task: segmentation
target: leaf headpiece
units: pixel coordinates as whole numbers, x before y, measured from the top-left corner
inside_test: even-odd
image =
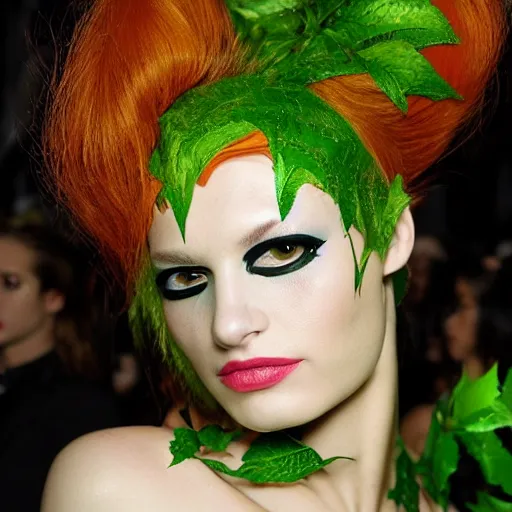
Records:
[[[191,89],[176,101],[160,120],[161,138],[149,164],[151,171],[163,184],[159,199],[170,202],[184,238],[186,219],[196,182],[212,158],[230,144],[256,131],[262,132],[267,138],[274,165],[277,198],[282,218],[287,215],[301,186],[310,183],[330,194],[339,206],[345,230],[353,226],[364,235],[365,248],[360,261],[356,263],[356,288],[360,286],[365,266],[371,252],[375,251],[383,258],[391,240],[396,222],[409,201],[399,176],[390,186],[348,121],[306,86],[331,77],[367,73],[398,108],[407,113],[407,95],[420,95],[435,100],[459,98],[455,90],[441,78],[419,51],[433,45],[456,44],[458,40],[446,18],[429,0],[225,0],[241,39],[249,47],[252,60],[257,62],[256,71]]]

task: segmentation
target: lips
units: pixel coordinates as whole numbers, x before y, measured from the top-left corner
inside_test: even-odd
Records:
[[[227,387],[238,392],[250,392],[265,389],[276,385],[297,368],[302,361],[301,359],[278,358],[256,358],[244,361],[230,361],[222,368],[218,375],[222,383]]]

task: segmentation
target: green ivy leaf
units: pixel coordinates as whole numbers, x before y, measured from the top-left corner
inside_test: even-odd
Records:
[[[323,188],[319,179],[315,177],[312,173],[303,168],[290,168],[285,165],[282,156],[279,154],[274,166],[276,189],[276,194],[282,217],[284,219],[291,209],[295,200],[296,195],[299,189],[306,183],[311,184],[321,189]]]
[[[280,78],[299,84],[310,84],[331,77],[351,74],[370,73],[376,83],[402,111],[407,112],[406,95],[417,94],[434,99],[459,98],[455,91],[436,72],[418,51],[429,46],[458,43],[458,39],[443,13],[427,0],[360,0],[353,2],[334,0],[319,2],[284,0],[274,2],[250,0],[227,0],[234,21],[243,39],[247,40],[257,56],[269,73],[278,72]]]
[[[240,436],[240,431],[226,431],[221,427],[217,425],[207,425],[198,432],[198,436],[201,446],[204,446],[214,452],[222,452],[226,450],[229,444]]]
[[[479,464],[486,481],[490,484],[502,487],[505,492],[512,496],[512,456],[508,450],[504,448],[498,436],[493,432],[477,433],[465,432],[461,432],[456,435],[466,447],[470,455],[477,460]]]
[[[458,40],[448,21],[440,10],[433,6],[430,0],[380,0],[358,0],[342,7],[335,14],[336,20],[333,26],[333,30],[346,33],[346,39],[356,42],[355,49],[360,49],[373,41],[385,36],[395,39],[402,39],[411,43],[418,49],[435,44],[456,44]]]
[[[396,480],[395,487],[388,492],[388,498],[394,500],[398,507],[403,506],[406,512],[419,512],[419,496],[420,488],[416,478],[416,472],[414,463],[408,454],[402,440],[399,438],[397,442],[400,453],[396,462]]]
[[[477,493],[477,504],[466,503],[466,507],[473,512],[512,512],[512,502],[503,501],[492,496],[486,493]]]
[[[251,445],[249,449],[242,458],[243,464],[236,470],[231,469],[221,462],[203,458],[200,459],[204,464],[214,470],[231,476],[245,479],[256,484],[273,483],[291,483],[296,482],[320,470],[334,461],[345,457],[334,457],[324,460],[316,451],[282,432],[274,432],[260,435]]]
[[[456,92],[436,71],[427,59],[421,54],[408,42],[395,40],[375,44],[367,49],[360,51],[359,55],[365,60],[367,70],[380,88],[402,112],[407,112],[407,96],[414,95],[420,95],[435,100],[450,98],[458,99],[462,98]]]
[[[417,465],[417,471],[422,477],[423,486],[433,500],[445,509],[448,505],[450,489],[449,480],[450,476],[456,471],[459,458],[459,449],[453,433],[444,431],[441,424],[444,419],[442,410],[444,405],[440,403],[432,415],[432,420],[423,455]]]
[[[378,217],[382,227],[379,231],[379,240],[373,245],[380,248],[387,248],[383,251],[377,253],[382,259],[384,258],[395,231],[396,224],[407,206],[411,203],[411,197],[404,191],[403,183],[403,179],[401,175],[397,175],[390,185],[388,196],[385,206],[382,212]]]
[[[487,373],[478,379],[472,380],[464,373],[453,392],[451,401],[453,410],[452,414],[453,428],[459,428],[459,424],[468,426],[468,418],[472,418],[481,413],[483,409],[493,408],[496,400],[500,395],[500,386],[498,376],[497,365],[494,365]]]
[[[486,407],[466,417],[457,423],[457,430],[463,430],[467,432],[488,432],[493,431],[499,428],[503,428],[512,426],[512,411],[503,401],[500,396],[488,407]]]
[[[195,430],[187,428],[178,428],[174,429],[174,439],[170,443],[170,451],[173,456],[173,459],[169,467],[171,467],[180,463],[189,458],[195,458],[195,454],[199,451],[201,444],[199,440],[198,434]]]

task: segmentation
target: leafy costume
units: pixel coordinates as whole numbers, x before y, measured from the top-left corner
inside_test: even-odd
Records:
[[[248,45],[251,63],[248,73],[191,89],[180,97],[160,119],[161,138],[149,164],[152,175],[162,183],[158,204],[171,203],[182,237],[186,239],[185,224],[196,183],[213,157],[232,143],[257,131],[265,135],[273,158],[277,199],[282,219],[286,217],[302,184],[312,184],[330,195],[339,206],[346,235],[352,226],[363,235],[365,246],[359,262],[354,254],[356,291],[360,288],[368,258],[373,251],[384,259],[398,219],[410,201],[399,175],[389,184],[348,121],[306,86],[332,77],[366,73],[405,116],[410,95],[424,96],[433,100],[462,99],[418,51],[434,45],[458,44],[459,40],[444,15],[427,0],[225,0],[241,39]],[[511,382],[508,378],[501,393],[492,372],[474,384],[463,378],[450,400],[438,403],[424,456],[415,464],[403,449],[397,460],[397,483],[389,496],[411,512],[418,510],[419,476],[426,490],[443,508],[447,506],[449,487],[448,479],[457,466],[459,441],[479,460],[487,480],[511,493],[512,482],[511,458],[492,431],[500,427],[512,425]],[[200,458],[209,468],[258,483],[298,481],[340,457],[322,460],[316,452],[283,432],[260,435],[243,457],[243,465],[235,472],[219,462]],[[212,426],[197,432],[190,429],[177,429],[171,446],[173,465],[195,456],[201,445],[218,452],[224,450],[237,434]],[[140,278],[130,316],[137,336],[147,323],[165,326],[153,269],[148,265]],[[168,332],[161,332],[163,354],[186,383],[193,397],[205,407],[215,408],[215,403]],[[492,497],[483,494],[473,510],[508,510],[506,502],[495,503]],[[403,273],[395,277],[395,290],[403,286]],[[488,457],[480,447],[489,446]]]
[[[477,494],[477,504],[466,504],[474,512],[512,512],[512,455],[503,445],[495,430],[512,427],[512,370],[509,371],[503,386],[499,385],[497,364],[482,377],[472,381],[464,374],[450,397],[439,401],[433,413],[425,450],[419,461],[414,462],[406,451],[402,441],[398,439],[399,454],[396,461],[396,483],[394,489],[389,491],[389,497],[408,512],[419,512],[420,481],[431,498],[445,510],[448,508],[450,489],[449,477],[458,469],[460,446],[462,444],[478,462],[487,483],[500,488],[510,497],[510,501],[505,501],[483,492]],[[277,432],[260,435],[242,458],[243,464],[236,470],[232,470],[221,462],[203,458],[196,455],[203,446],[215,452],[222,452],[238,436],[239,432],[225,432],[218,426],[210,425],[197,432],[191,429],[175,429],[175,440],[170,443],[170,450],[173,455],[171,467],[189,458],[198,459],[213,470],[248,480],[257,484],[295,482],[321,469],[341,457],[334,457],[324,460],[312,449],[285,433]]]

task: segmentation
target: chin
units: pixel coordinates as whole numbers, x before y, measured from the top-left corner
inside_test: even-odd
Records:
[[[300,397],[295,401],[286,392],[277,397],[267,396],[254,396],[242,403],[238,402],[232,407],[227,407],[226,409],[229,415],[238,423],[250,430],[263,433],[277,431],[302,426],[314,421],[328,412],[331,408],[324,408],[320,409],[318,401],[311,402],[305,397]]]

